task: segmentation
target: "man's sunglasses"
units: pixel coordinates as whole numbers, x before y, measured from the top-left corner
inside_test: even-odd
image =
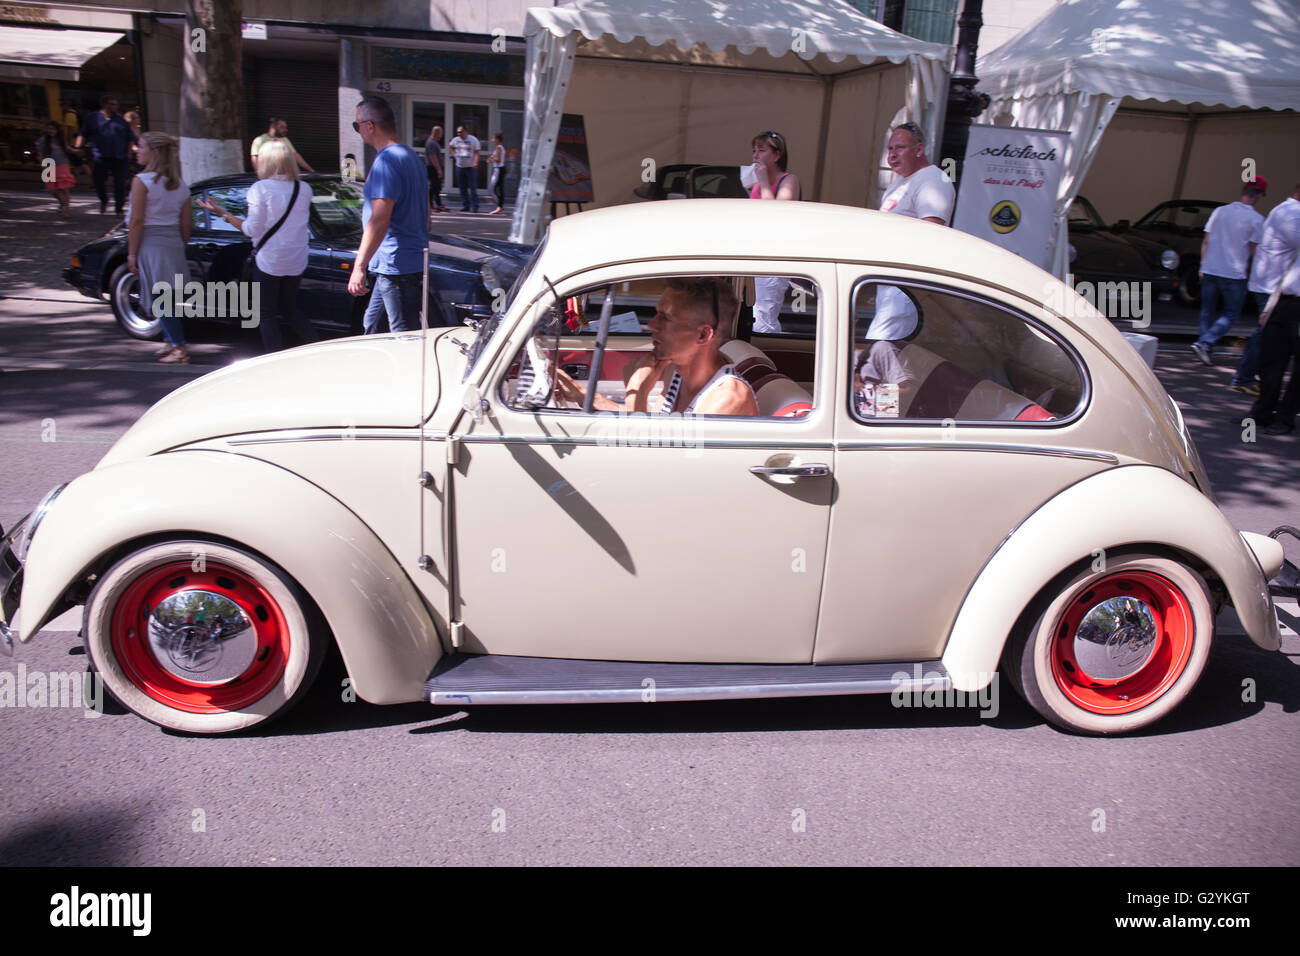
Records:
[[[916,124],[909,122],[899,124],[894,128],[907,130],[912,133],[918,143],[924,143],[924,135],[920,129]]]
[[[351,124],[354,131],[359,132],[361,123],[372,123],[375,121],[367,120],[363,120],[361,121],[355,121]]]

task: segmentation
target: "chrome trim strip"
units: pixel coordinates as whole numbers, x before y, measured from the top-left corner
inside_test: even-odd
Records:
[[[403,440],[416,441],[433,436],[422,434],[418,428],[377,428],[357,428],[287,429],[227,437],[222,440],[232,445],[248,445],[270,443],[284,443],[314,441],[371,440]],[[440,433],[436,437],[445,439],[446,435]]]
[[[482,435],[465,434],[458,437],[466,443],[606,445],[624,447],[756,448],[809,449],[832,451],[835,443],[823,440],[749,439],[742,440],[728,439],[668,440],[667,436],[656,435],[652,430],[640,436],[615,432],[597,436],[522,435],[516,434]]]
[[[1119,465],[1118,457],[1110,453],[1046,446],[1016,445],[992,443],[941,441],[893,442],[876,442],[855,440],[837,442],[837,450],[854,450],[917,451],[940,450],[974,451],[1040,455],[1097,461],[1112,465]]]
[[[918,680],[914,678],[896,681],[892,679],[850,680],[839,682],[799,683],[764,685],[720,685],[709,687],[674,687],[659,685],[654,692],[655,702],[798,697],[867,694],[887,694],[899,691],[910,693],[930,690],[945,692],[952,689],[952,679],[945,674]],[[489,690],[478,692],[455,692],[433,691],[428,693],[428,703],[446,706],[522,704],[617,703],[635,703],[644,701],[645,690],[638,686],[633,688],[589,690],[565,689],[550,691],[528,690]]]

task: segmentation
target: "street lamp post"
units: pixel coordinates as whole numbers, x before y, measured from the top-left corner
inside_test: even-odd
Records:
[[[961,14],[958,20],[958,31],[953,72],[951,78],[942,140],[941,155],[955,161],[955,185],[960,189],[961,173],[972,119],[980,115],[990,104],[989,94],[974,90],[978,82],[974,70],[977,53],[979,32],[982,25],[982,0],[964,0]]]

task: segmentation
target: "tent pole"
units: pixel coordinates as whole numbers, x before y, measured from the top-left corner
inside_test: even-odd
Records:
[[[1172,194],[1169,198],[1175,200],[1182,197],[1184,184],[1190,158],[1193,143],[1199,119],[1199,114],[1193,112],[1189,119]]]
[[[821,202],[821,197],[832,103],[835,84],[834,77],[822,76],[823,98],[818,140],[818,146],[811,200]]]

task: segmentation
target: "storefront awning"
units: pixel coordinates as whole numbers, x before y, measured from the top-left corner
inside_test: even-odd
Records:
[[[79,79],[80,67],[100,52],[123,38],[123,33],[59,29],[8,27],[0,31],[0,78],[8,78],[42,80],[47,79],[74,81]]]

